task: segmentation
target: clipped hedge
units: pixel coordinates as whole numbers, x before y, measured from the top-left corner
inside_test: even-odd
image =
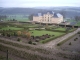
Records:
[[[46,40],[41,40],[40,43],[44,43],[43,44],[55,39],[65,35],[66,33],[65,34],[58,36],[54,37],[56,36],[54,36],[50,38],[44,39]]]

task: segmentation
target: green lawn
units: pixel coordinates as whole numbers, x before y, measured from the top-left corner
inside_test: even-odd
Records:
[[[29,21],[28,17],[22,17],[25,15],[8,15],[10,16],[6,18],[6,22],[8,20],[17,19],[15,20],[20,21],[24,22]]]
[[[76,25],[76,26],[80,26],[80,20]]]
[[[11,27],[4,27],[0,29],[1,30],[23,30],[23,28]]]
[[[59,36],[65,33],[59,32],[55,32],[43,30],[39,31],[38,30],[34,30],[29,32],[34,32],[30,34],[34,36],[41,36],[47,34],[52,35]]]
[[[61,28],[57,28],[53,30],[65,31],[67,29],[63,28],[59,27]]]
[[[55,35],[51,37],[44,40],[40,40],[40,43],[44,43],[48,42],[52,40],[65,34],[67,33],[58,32],[48,31],[44,30],[38,31],[40,30],[34,30],[29,32],[34,32],[30,34],[34,36],[41,36],[46,34],[53,35]]]

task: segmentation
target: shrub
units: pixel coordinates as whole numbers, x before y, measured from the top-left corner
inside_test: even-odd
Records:
[[[73,40],[76,41],[76,39]]]
[[[35,39],[35,42],[39,42],[38,38],[36,41]]]
[[[59,42],[57,45],[58,46],[60,46]]]
[[[32,41],[27,42],[30,44],[32,44]]]
[[[79,38],[74,38],[77,39]]]
[[[71,42],[68,44],[71,45]]]
[[[0,35],[4,36],[7,34],[3,33]]]
[[[8,32],[7,35],[7,37],[10,37],[11,36]]]
[[[80,34],[80,32],[76,33],[79,34]]]
[[[21,42],[21,39],[19,38],[18,37],[17,41]]]
[[[79,38],[75,38],[74,41],[75,41]]]
[[[15,36],[17,36],[17,33],[15,32],[12,34]]]
[[[33,42],[33,45],[37,45],[37,43],[35,42]]]

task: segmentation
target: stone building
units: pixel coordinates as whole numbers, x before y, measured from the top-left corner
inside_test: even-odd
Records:
[[[62,22],[63,22],[63,17],[60,13],[56,13],[52,11],[48,11],[46,12],[38,13],[33,15],[33,20],[34,22],[43,23],[52,23],[50,24],[55,23],[53,24],[58,24]]]

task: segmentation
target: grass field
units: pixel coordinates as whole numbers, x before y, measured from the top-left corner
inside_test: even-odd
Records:
[[[0,29],[1,30],[23,30],[23,28],[11,27],[4,27]]]
[[[67,29],[63,28],[60,27],[60,28],[53,29],[56,30],[65,31]]]
[[[43,30],[39,31],[38,30],[34,30],[29,32],[34,32],[30,34],[36,36],[41,36],[47,34],[52,35],[59,36],[65,33],[59,32],[55,32]]]
[[[80,26],[80,20],[76,25],[76,26]]]
[[[15,20],[24,22],[29,21],[28,17],[22,17],[25,15],[8,15],[10,16],[6,18],[6,22],[8,20],[16,19]]]

